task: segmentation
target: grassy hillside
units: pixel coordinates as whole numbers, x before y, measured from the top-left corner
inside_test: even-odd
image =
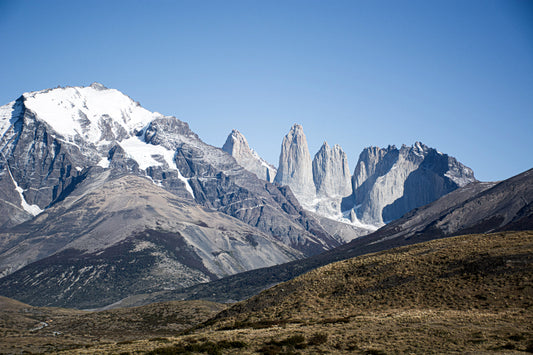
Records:
[[[533,232],[519,232],[482,235],[473,235],[444,239],[363,256],[327,265],[265,291],[245,302],[239,304],[222,313],[219,318],[231,317],[240,320],[250,318],[251,314],[262,319],[299,319],[303,321],[332,315],[356,314],[370,310],[375,311],[418,308],[445,310],[481,310],[502,311],[512,307],[527,309],[533,308]]]
[[[301,354],[334,353],[342,354],[449,353],[508,353],[533,352],[533,231],[525,231],[454,237],[363,256],[335,263],[312,271],[293,280],[276,286],[221,312],[215,317],[181,335],[169,336],[162,331],[161,337],[139,336],[136,341],[96,343],[64,353],[167,354],[205,353],[210,354]],[[125,326],[125,333],[133,331]]]

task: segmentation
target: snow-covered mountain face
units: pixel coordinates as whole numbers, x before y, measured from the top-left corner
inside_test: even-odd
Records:
[[[23,94],[18,100],[0,108],[0,171],[1,211],[16,210],[12,213],[5,213],[0,216],[0,225],[7,226],[14,225],[39,213],[64,194],[82,178],[87,168],[97,166],[105,168],[115,165],[137,173],[141,170],[163,168],[180,175],[173,161],[174,152],[166,147],[148,144],[143,135],[153,121],[165,119],[164,115],[149,112],[124,94],[95,83],[88,87],[67,87]],[[186,189],[187,181],[182,179],[181,187]]]
[[[150,112],[128,97],[116,90],[106,88],[100,84],[95,83],[88,87],[68,87],[23,94],[24,104],[27,110],[37,114],[39,119],[48,124],[66,142],[75,144],[82,143],[84,147],[103,147],[116,141],[121,142],[135,136],[141,130],[151,121],[163,115]]]
[[[259,156],[254,150],[250,148],[246,139],[238,130],[233,130],[228,136],[226,142],[221,149],[233,156],[238,163],[247,170],[255,174],[259,178],[272,183],[277,171],[275,167],[274,167]]]

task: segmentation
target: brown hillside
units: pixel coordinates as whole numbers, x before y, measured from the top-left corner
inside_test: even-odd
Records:
[[[219,314],[208,328],[236,332],[247,329],[258,338],[280,326],[286,329],[275,334],[278,339],[300,333],[310,341],[312,333],[327,335],[327,341],[319,347],[306,348],[300,351],[312,353],[318,351],[341,353],[357,350],[361,352],[377,350],[387,353],[497,352],[511,350],[533,350],[533,242],[533,231],[462,236],[444,239],[359,257],[321,267],[293,280],[276,286]],[[289,348],[277,346],[283,352]]]
[[[359,354],[449,354],[523,353],[533,351],[533,231],[463,236],[438,240],[359,257],[331,264],[269,289],[220,313],[214,318],[184,335],[169,336],[164,326],[160,326],[162,337],[154,338],[159,326],[154,327],[144,335],[137,333],[123,321],[124,336],[136,334],[136,341],[109,341],[102,335],[90,343],[61,353],[78,354]],[[145,319],[153,313],[149,308],[129,309],[130,317]],[[96,318],[107,318],[110,326],[115,316],[104,312],[90,316],[96,326]],[[72,324],[74,330],[87,320],[85,315],[76,315]],[[162,305],[153,305],[155,315]],[[118,335],[120,326],[112,331]]]
[[[312,271],[293,280],[276,286],[222,313],[223,317],[249,318],[251,311],[257,317],[264,318],[316,319],[321,314],[330,316],[388,309],[432,308],[442,310],[504,310],[510,308],[531,309],[533,305],[533,232],[518,232],[454,237],[363,256],[331,264]]]

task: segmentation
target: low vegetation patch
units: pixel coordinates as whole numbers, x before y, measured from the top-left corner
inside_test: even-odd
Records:
[[[290,321],[285,319],[272,319],[270,320],[261,320],[253,322],[251,321],[236,321],[230,324],[220,327],[219,330],[226,330],[243,329],[247,328],[256,329],[263,329],[278,326],[285,326]]]
[[[199,342],[186,344],[180,343],[170,346],[158,348],[148,352],[147,355],[163,355],[180,354],[201,353],[205,353],[211,355],[219,355],[223,354],[223,350],[228,349],[242,349],[247,347],[247,344],[241,341],[234,341],[222,340],[217,342],[209,341]]]

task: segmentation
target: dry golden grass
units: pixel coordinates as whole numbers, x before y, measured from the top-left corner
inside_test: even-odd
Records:
[[[234,318],[239,321],[251,317],[262,319],[298,319],[303,320],[357,313],[378,310],[424,308],[443,310],[505,310],[511,307],[530,310],[533,305],[533,232],[511,232],[485,235],[476,235],[448,238],[363,256],[331,264],[312,271],[293,280],[276,286],[223,312],[219,317]]]
[[[342,319],[330,319],[324,322],[288,323],[262,328],[244,328],[228,330],[205,329],[190,335],[154,340],[142,340],[125,344],[110,344],[65,352],[69,354],[97,354],[102,353],[127,354],[145,353],[151,351],[155,354],[173,353],[177,354],[192,353],[227,354],[285,354],[289,353],[328,354],[401,354],[414,353],[419,354],[464,353],[512,353],[526,350],[530,344],[532,332],[531,325],[533,320],[531,315],[525,315],[522,310],[510,310],[503,312],[413,310],[391,310],[387,312],[370,312],[364,315],[356,315]],[[234,342],[244,347],[224,347],[224,343]]]
[[[70,354],[139,354],[143,353],[166,354],[204,353],[213,354],[352,354],[428,354],[454,353],[461,354],[510,353],[533,352],[533,231],[464,236],[439,240],[364,256],[328,265],[277,286],[221,312],[214,318],[182,335],[165,336],[161,338],[138,337],[136,341],[96,343],[62,352]]]

